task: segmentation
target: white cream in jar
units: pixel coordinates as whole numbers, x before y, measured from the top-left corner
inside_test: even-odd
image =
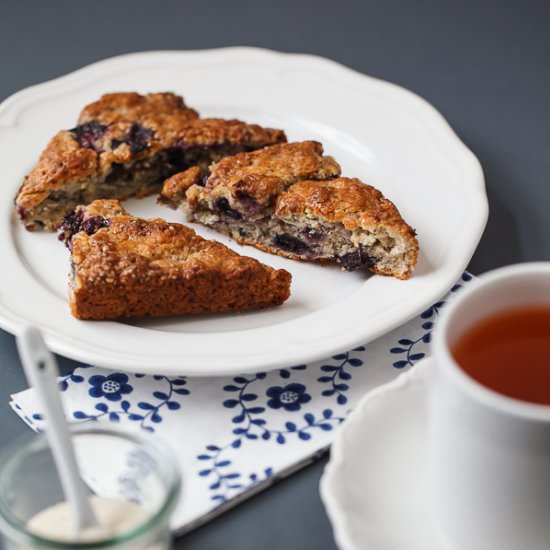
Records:
[[[99,522],[98,526],[84,529],[77,533],[73,533],[73,512],[71,506],[66,502],[61,502],[45,509],[33,516],[27,523],[27,528],[30,532],[43,538],[61,542],[94,542],[109,539],[132,531],[147,520],[149,514],[141,507],[133,503],[119,499],[107,498],[92,495],[90,502]]]

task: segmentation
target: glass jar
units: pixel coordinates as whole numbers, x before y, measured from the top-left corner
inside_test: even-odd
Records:
[[[91,542],[62,542],[42,537],[29,531],[27,527],[28,521],[38,513],[65,500],[60,482],[45,434],[26,434],[0,453],[0,526],[7,550],[32,549],[76,549],[165,550],[171,547],[170,518],[179,497],[181,484],[179,468],[171,452],[152,435],[104,426],[100,423],[71,425],[72,439],[81,475],[93,494],[103,498],[120,499],[141,507],[145,513],[143,520],[129,531]]]

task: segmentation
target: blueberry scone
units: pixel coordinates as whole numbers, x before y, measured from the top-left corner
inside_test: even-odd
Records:
[[[60,228],[59,238],[65,241],[71,251],[70,306],[72,314],[79,319],[110,319],[141,316],[162,316],[259,309],[282,304],[290,295],[291,274],[284,270],[276,270],[254,259],[240,255],[218,242],[204,239],[189,228],[177,223],[169,223],[161,219],[142,219],[128,214],[117,200],[97,200],[86,206],[79,206],[65,221]]]
[[[65,216],[79,204],[88,204],[97,198],[114,198],[121,199],[158,193],[162,180],[172,174],[196,165],[203,167],[225,156],[242,151],[249,151],[286,140],[283,131],[247,124],[238,120],[200,119],[196,111],[186,106],[182,98],[171,93],[153,93],[145,95],[134,93],[115,93],[102,96],[100,100],[85,107],[81,113],[76,128],[61,131],[49,142],[32,171],[26,176],[15,200],[17,214],[29,230],[55,230]]]
[[[164,183],[159,202],[183,209],[189,221],[199,222],[230,236],[241,243],[293,259],[339,263],[345,270],[368,269],[376,273],[406,279],[411,275],[417,261],[418,245],[414,231],[402,218],[394,204],[383,196],[379,190],[356,179],[340,177],[340,166],[332,157],[324,156],[321,144],[311,141],[279,144],[254,152],[237,154],[223,159],[206,169],[195,167],[174,175]]]

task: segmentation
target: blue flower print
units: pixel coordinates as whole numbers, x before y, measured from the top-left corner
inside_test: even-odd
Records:
[[[133,389],[131,385],[128,384],[128,376],[121,373],[114,373],[107,376],[99,375],[95,375],[89,378],[89,382],[92,387],[88,391],[89,395],[96,398],[104,397],[106,399],[110,401],[117,401],[121,400],[122,395],[131,393]]]
[[[277,386],[269,387],[265,394],[270,398],[267,403],[268,406],[274,409],[278,409],[283,408],[287,411],[296,411],[300,410],[302,404],[308,403],[311,399],[311,396],[306,392],[306,388],[304,385],[297,383],[292,383],[283,387]]]

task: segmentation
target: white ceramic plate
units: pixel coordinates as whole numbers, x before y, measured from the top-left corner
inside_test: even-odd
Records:
[[[335,538],[340,550],[451,550],[449,543],[437,524],[430,497],[428,463],[428,404],[429,381],[432,368],[431,359],[426,359],[391,382],[372,390],[363,398],[338,432],[331,448],[331,458],[321,479],[321,495],[334,529]]]
[[[0,327],[15,333],[23,323],[34,323],[42,329],[50,347],[60,354],[89,363],[136,372],[215,376],[276,368],[319,359],[373,339],[410,318],[446,292],[467,265],[486,223],[487,207],[483,176],[479,163],[430,104],[403,88],[357,73],[326,59],[246,48],[201,51],[140,53],[113,58],[15,94],[0,106],[0,150],[3,156],[0,195],[0,256],[2,260],[0,299]],[[281,307],[255,313],[116,322],[81,322],[70,317],[67,304],[68,253],[52,234],[27,233],[15,219],[12,207],[14,194],[50,137],[59,129],[72,127],[81,108],[105,92],[131,90],[143,92],[170,90],[179,93],[204,116],[233,117],[285,129],[290,140],[317,139],[342,165],[344,175],[356,176],[380,188],[396,204],[407,221],[418,230],[421,253],[416,273],[409,281],[339,271],[335,268],[297,263],[241,246],[198,226],[198,232],[226,243],[236,250],[293,273],[292,298]],[[182,221],[181,214],[156,205],[153,198],[126,202],[129,212],[144,216],[162,216],[171,221]]]

